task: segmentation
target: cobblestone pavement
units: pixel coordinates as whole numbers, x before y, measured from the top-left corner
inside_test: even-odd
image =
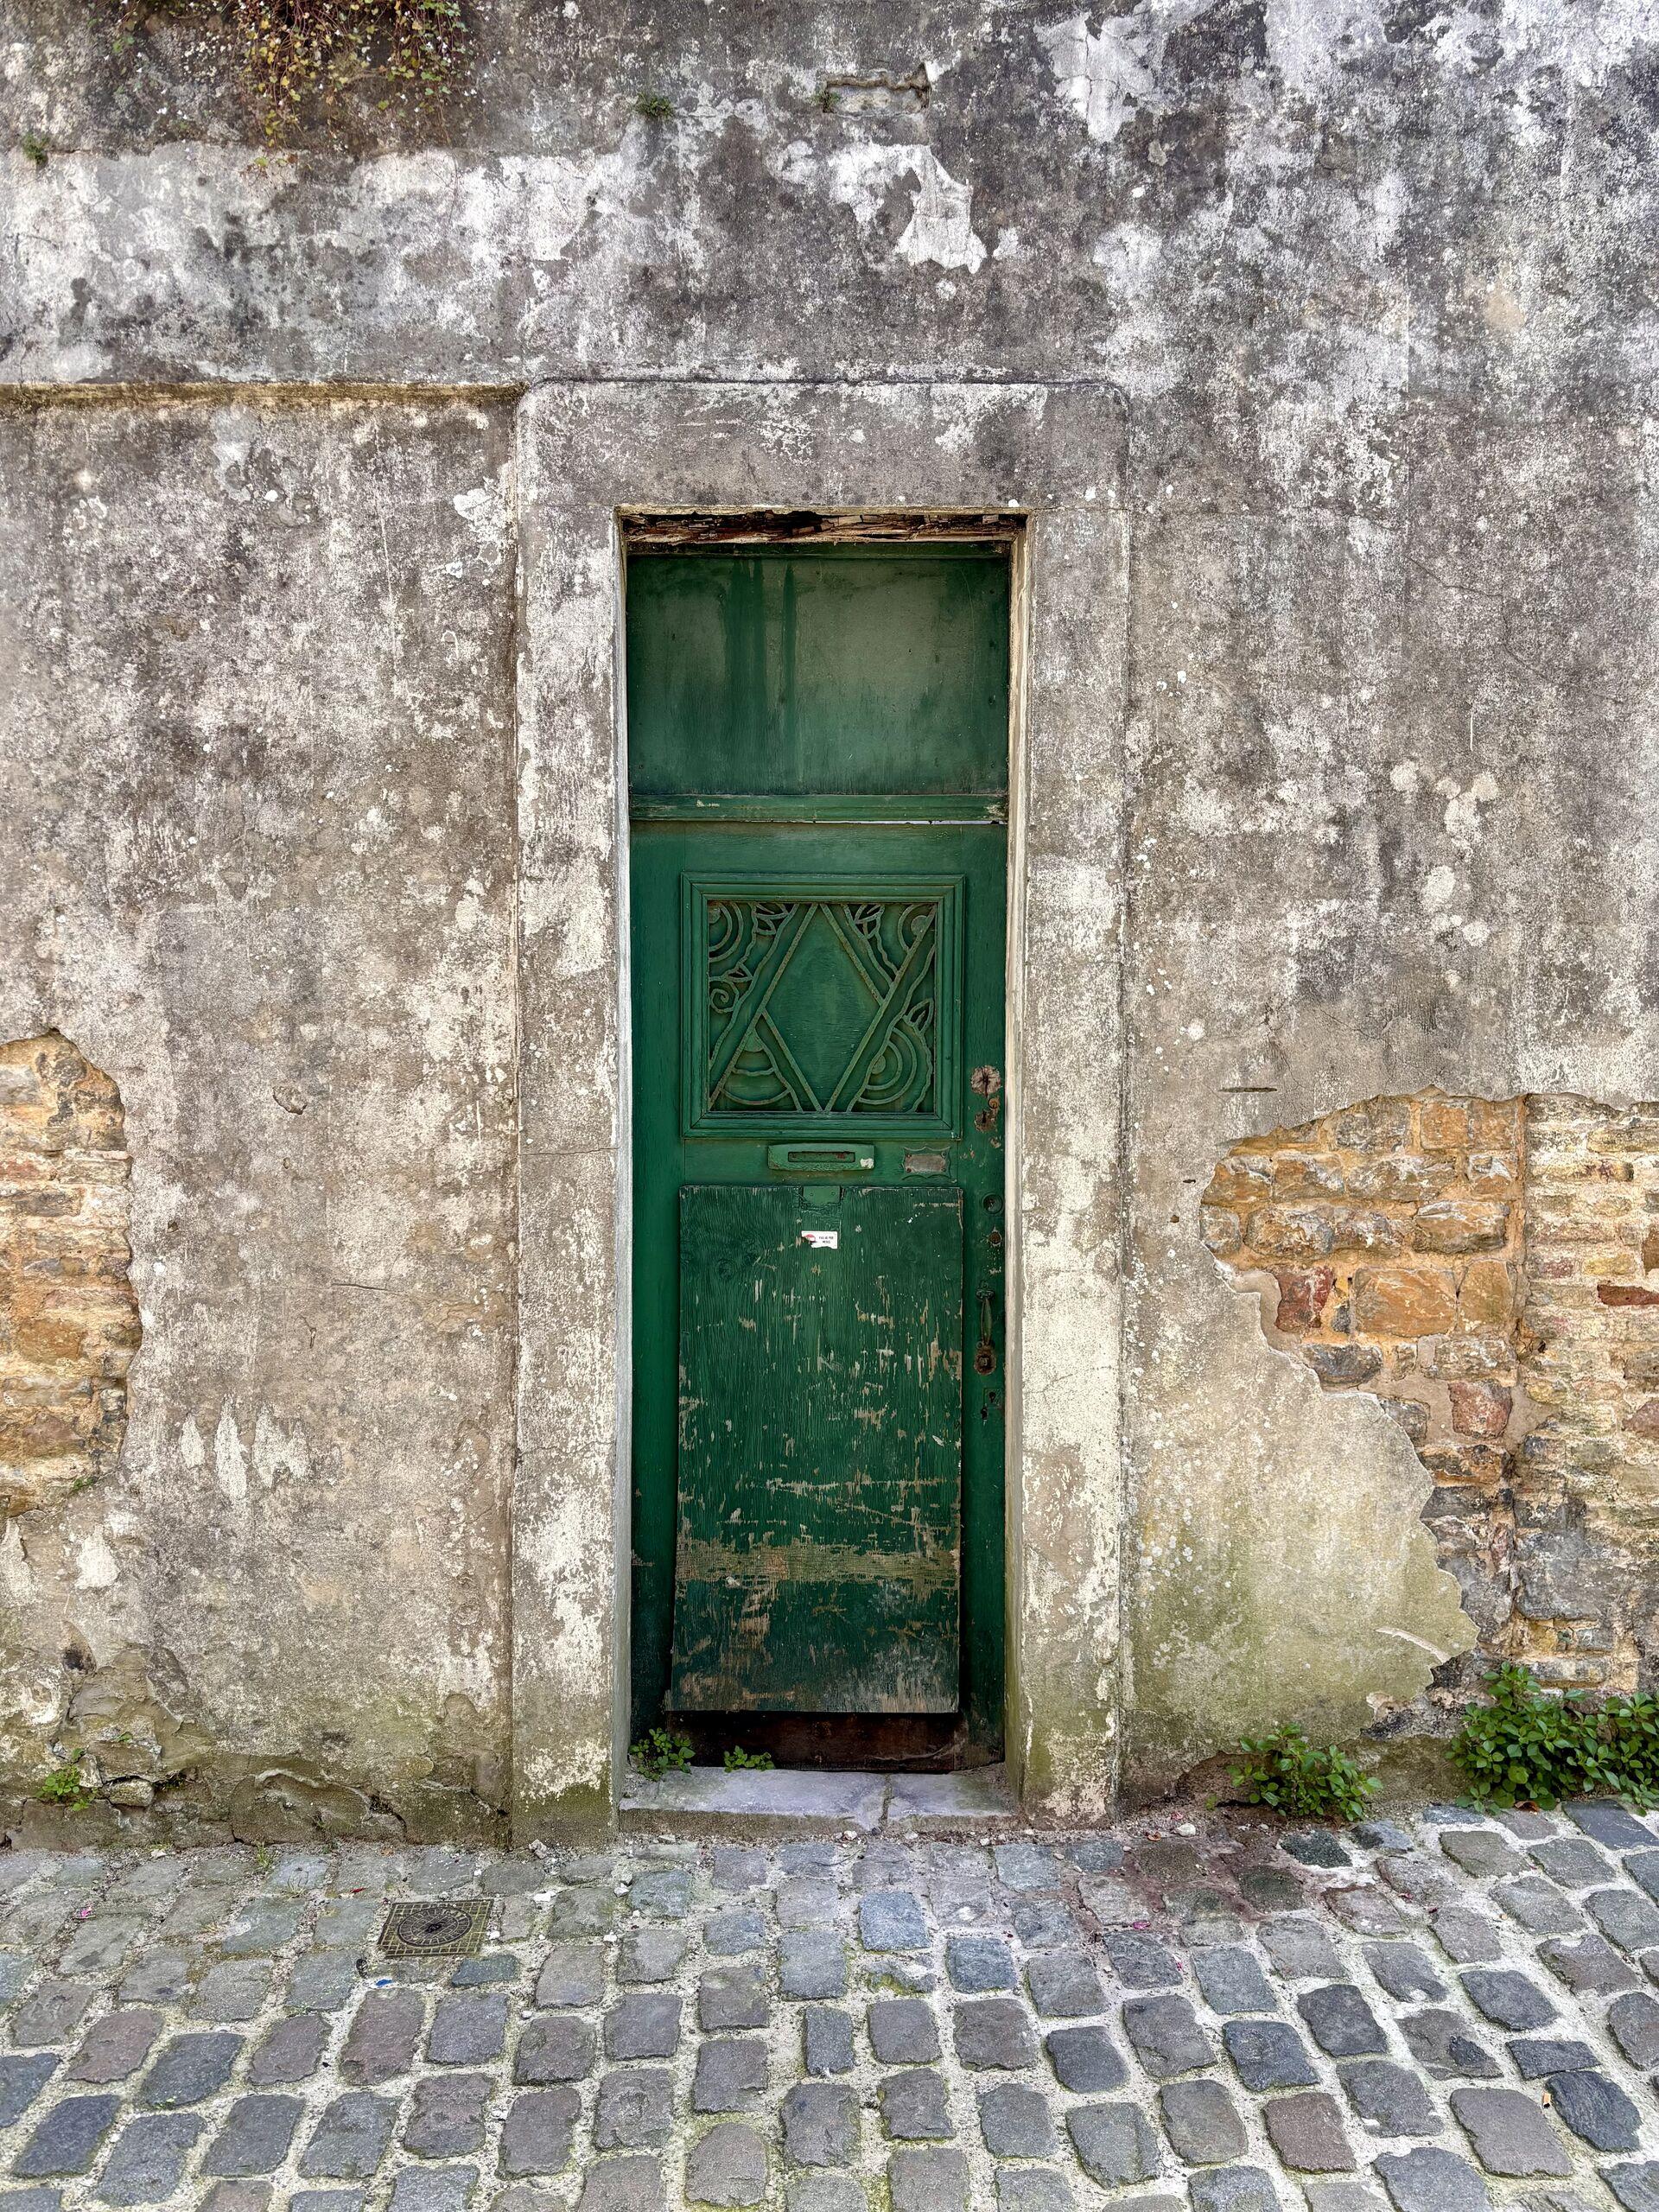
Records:
[[[1470,2212],[1479,2206],[1658,2211],[1659,1830],[1608,1804],[1487,1821],[1459,1811],[1287,1836],[1237,1816],[1073,1838],[695,1845],[629,1838],[612,1850],[517,1856],[378,1847],[67,1856],[0,1851],[0,2212],[172,2202],[219,2211],[536,2212],[766,2204],[795,2212],[1047,2212],[1109,2203],[1145,2212]],[[389,1898],[476,1900],[488,1929],[476,1956],[398,1962],[380,1948]]]

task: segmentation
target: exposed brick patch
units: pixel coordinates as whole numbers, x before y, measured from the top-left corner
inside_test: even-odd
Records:
[[[1373,1101],[1239,1143],[1220,1163],[1203,1202],[1202,1232],[1214,1255],[1264,1288],[1263,1324],[1273,1340],[1299,1349],[1325,1389],[1365,1389],[1400,1418],[1435,1485],[1423,1513],[1479,1632],[1478,1650],[1445,1671],[1443,1687],[1469,1683],[1497,1656],[1519,1657],[1555,1683],[1628,1688],[1659,1671],[1659,1108],[1611,1109],[1575,1097],[1536,1096],[1498,1102],[1428,1093]]]
[[[140,1339],[139,1315],[129,1277],[129,1163],[118,1087],[56,1033],[0,1046],[0,1514],[14,1515],[61,1499],[112,1466],[125,1428],[127,1371]]]
[[[1659,1438],[1643,1420],[1643,1406],[1659,1383],[1659,1103],[1617,1109],[1571,1096],[1529,1099],[1526,1187],[1528,1295],[1523,1320],[1524,1375],[1535,1419],[1517,1459],[1516,1623],[1508,1647],[1550,1680],[1626,1687],[1659,1676]]]

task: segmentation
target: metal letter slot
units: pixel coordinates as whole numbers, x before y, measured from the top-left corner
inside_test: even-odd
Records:
[[[854,1144],[776,1143],[767,1147],[767,1165],[771,1173],[792,1175],[836,1177],[872,1173],[875,1166],[874,1151]]]

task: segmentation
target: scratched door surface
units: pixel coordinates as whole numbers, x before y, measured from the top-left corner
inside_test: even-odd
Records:
[[[684,1714],[709,1745],[754,1733],[760,1718],[852,1716],[924,1732],[925,1751],[994,1757],[1000,1744],[1003,1625],[1002,1126],[1008,587],[1004,550],[950,548],[631,555],[627,576],[633,1052],[633,1729]]]
[[[954,1712],[959,1698],[963,1220],[958,1189],[692,1185],[680,1196],[679,1492],[671,1704],[680,1711]]]

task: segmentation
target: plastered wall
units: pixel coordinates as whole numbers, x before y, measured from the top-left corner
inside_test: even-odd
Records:
[[[1421,1514],[1429,1479],[1408,1434],[1364,1390],[1330,1394],[1204,1245],[1199,1203],[1230,1147],[1380,1096],[1571,1097],[1612,1110],[1656,1095],[1654,320],[1642,260],[1654,226],[1653,23],[1643,8],[1152,0],[1105,16],[1007,3],[482,10],[473,83],[428,130],[397,139],[367,99],[257,161],[226,54],[160,9],[122,58],[79,0],[17,0],[0,52],[1,696],[0,1043],[61,1033],[124,1106],[138,1320],[119,1455],[88,1490],[13,1517],[0,1550],[7,1773],[25,1779],[74,1738],[153,1743],[137,1775],[181,1819],[495,1833],[519,1777],[603,1818],[619,1619],[558,1566],[619,1545],[610,1441],[626,1422],[621,1356],[562,1360],[556,1324],[624,1279],[613,1095],[558,1079],[620,1004],[608,753],[618,568],[607,530],[545,534],[542,518],[715,480],[733,503],[811,502],[830,481],[925,505],[963,484],[1037,513],[1033,672],[1052,707],[1026,863],[1046,902],[1014,993],[1062,1166],[1029,1192],[1029,1230],[1084,1319],[1032,1339],[1028,1418],[1065,1475],[1040,1508],[1020,1712],[1044,1806],[1083,1817],[1173,1781],[1245,1727],[1286,1717],[1347,1737],[1422,1704],[1482,1628]],[[1552,1478],[1562,1499],[1633,1527],[1652,1510],[1633,1444],[1613,1472],[1575,1444]],[[512,1663],[508,1618],[515,1497],[547,1634]],[[1576,1420],[1631,1308],[1555,1370]],[[927,100],[826,100],[836,74],[908,76],[925,65]],[[599,427],[597,397],[663,386],[648,442]],[[843,448],[815,442],[796,396],[848,389]],[[607,1486],[513,1490],[515,1450]],[[514,1688],[557,1688],[512,1739]],[[1045,453],[1041,392],[1067,425]]]
[[[1,1764],[23,1788],[65,1749],[92,1748],[111,1779],[149,1783],[175,1821],[236,1820],[249,1833],[327,1826],[487,1833],[505,1804],[505,1502],[512,1442],[512,557],[506,521],[511,422],[474,404],[279,404],[252,398],[7,413],[0,592],[7,917],[0,1030],[16,1039],[60,1030],[122,1107],[130,1176],[130,1272],[143,1338],[128,1376],[125,1443],[92,1483],[6,1521],[0,1541]]]

